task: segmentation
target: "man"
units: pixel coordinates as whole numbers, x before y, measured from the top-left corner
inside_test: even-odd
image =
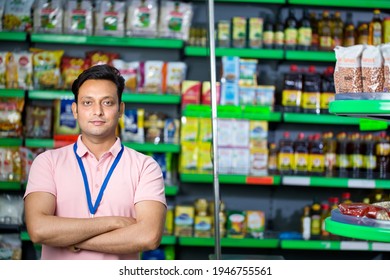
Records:
[[[116,137],[116,129],[125,106],[121,99],[125,81],[116,68],[106,65],[96,65],[84,71],[73,83],[72,90],[75,96],[75,101],[72,105],[72,112],[79,125],[81,132],[76,143],[60,148],[47,151],[37,156],[32,165],[24,197],[26,226],[32,242],[42,244],[42,259],[139,259],[140,252],[157,248],[161,240],[165,221],[166,205],[162,172],[157,163],[151,158],[122,145],[120,139]]]

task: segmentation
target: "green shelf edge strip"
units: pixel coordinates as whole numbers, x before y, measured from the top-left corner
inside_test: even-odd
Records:
[[[316,61],[336,62],[335,53],[332,51],[327,52],[311,51],[286,51],[285,56],[286,60],[295,60]]]
[[[365,114],[389,114],[390,110],[390,100],[336,100],[329,103],[329,112],[335,114],[352,114],[356,115]]]
[[[122,97],[122,101],[125,102],[143,103],[154,104],[180,104],[181,102],[181,97],[180,95],[158,94],[153,94],[133,93],[123,93]]]
[[[74,96],[72,92],[71,91],[53,90],[30,90],[32,91],[28,91],[28,97],[32,99],[42,99],[46,100],[61,99],[74,99]]]
[[[0,89],[0,97],[4,97],[6,98],[13,97],[24,98],[25,94],[24,90],[18,89]]]
[[[325,229],[333,234],[347,237],[373,241],[390,242],[390,229],[376,227],[357,225],[342,223],[334,221],[329,217],[325,221]]]
[[[283,113],[283,122],[296,123],[319,124],[325,124],[348,125],[359,125],[360,123],[360,118],[347,117],[341,116],[322,114],[317,114],[319,115],[313,114],[287,113]]]
[[[221,238],[221,246],[224,247],[259,248],[278,248],[279,244],[279,239],[252,239],[246,238],[242,239],[232,238]],[[206,247],[214,246],[215,242],[214,238],[186,237],[178,237],[179,245],[186,246],[208,246]]]
[[[270,185],[279,185],[281,180],[281,176],[261,176],[257,177],[244,175],[224,174],[220,174],[219,179],[220,183],[231,184],[247,184]],[[197,174],[181,173],[180,178],[181,182],[206,183],[213,183],[213,174]]]
[[[222,2],[239,3],[258,3],[275,4],[285,4],[287,0],[244,0],[246,1],[238,0],[215,0],[215,2]]]
[[[177,243],[177,239],[176,236],[171,236],[165,235],[162,237],[161,244],[162,245],[175,245]]]
[[[165,186],[165,195],[169,196],[173,196],[177,195],[179,187],[178,189],[178,186]]]
[[[0,190],[7,191],[11,191],[15,190],[15,191],[23,189],[22,188],[22,183],[20,182],[2,181],[0,181]]]
[[[249,57],[251,58],[274,59],[283,59],[284,55],[283,50],[278,50],[256,49],[251,49],[247,48],[243,49],[231,48],[216,48],[215,53],[216,57],[229,56]],[[200,56],[205,57],[210,55],[208,49],[204,47],[186,46],[184,50],[185,55],[190,56]]]
[[[103,36],[83,36],[60,34],[42,34],[32,33],[31,36],[31,41],[41,43],[58,43],[73,44],[96,45],[112,46],[127,47],[139,47],[156,48],[160,48],[181,49],[185,43],[181,40],[174,39],[154,38],[139,38],[125,37]]]
[[[23,141],[23,139],[19,138],[0,138],[0,147],[18,147],[22,145]]]
[[[176,153],[180,152],[180,145],[178,144],[168,144],[160,143],[162,144],[145,143],[141,143],[123,142],[123,146],[124,145],[135,150],[142,152],[169,152]]]
[[[386,8],[390,8],[390,2],[386,0],[341,0],[343,1],[337,0],[287,0],[288,4],[301,5],[309,5],[314,6],[312,5],[327,6],[349,7],[358,8],[376,8],[381,9]]]
[[[315,240],[281,240],[281,248],[284,249],[299,249],[318,250],[340,250],[340,241]]]
[[[1,31],[0,34],[0,40],[9,41],[26,41],[27,35],[27,33],[23,32],[17,32],[5,31]]]
[[[40,139],[30,138],[26,138],[25,142],[25,146],[27,147],[42,148],[54,148],[55,144],[54,146],[55,141],[52,139]]]

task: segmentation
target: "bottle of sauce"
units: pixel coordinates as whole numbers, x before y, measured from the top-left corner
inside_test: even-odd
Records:
[[[365,154],[363,160],[363,169],[365,170],[366,176],[364,176],[368,179],[373,179],[375,176],[375,172],[377,168],[377,160],[375,152],[375,145],[376,143],[372,133],[367,133],[364,138],[365,148]]]
[[[342,46],[343,42],[343,34],[344,24],[341,18],[341,13],[338,11],[336,11],[334,15],[333,23],[331,33],[332,31],[332,49],[337,46]]]
[[[290,137],[290,133],[288,132],[284,132],[283,134],[283,138],[279,140],[278,164],[278,169],[280,173],[280,174],[289,175],[293,174],[294,160],[294,153],[293,142],[291,138]]]
[[[274,48],[277,49],[284,49],[285,41],[285,25],[283,21],[282,22],[282,17],[281,12],[278,17],[276,24],[275,22],[274,33]]]
[[[314,51],[317,51],[319,47],[319,42],[318,25],[318,21],[316,13],[313,11],[311,12],[310,13],[310,23],[312,31],[312,38],[311,47],[310,49]]]
[[[311,236],[311,223],[310,210],[310,206],[305,206],[303,212],[303,214],[301,218],[301,230],[302,236],[304,240],[309,240]]]
[[[323,142],[319,133],[315,133],[313,137],[310,148],[309,155],[309,163],[308,167],[310,174],[317,175],[323,175],[325,170],[325,163],[324,146]]]
[[[363,22],[358,25],[358,36],[357,43],[359,44],[368,45],[369,43],[369,31],[368,24]]]
[[[324,51],[331,51],[332,49],[332,42],[331,25],[329,11],[325,10],[324,9],[322,16],[322,17],[319,23],[319,31],[318,29],[319,37],[319,50]]]
[[[373,12],[373,17],[370,23],[369,22],[368,42],[371,46],[372,45],[376,46],[381,44],[382,42],[383,30],[382,26],[381,13],[379,9],[375,9]]]
[[[328,203],[322,203],[321,206],[321,239],[327,240],[328,239],[330,234],[325,228],[325,219],[330,216],[330,208]]]
[[[285,23],[284,31],[285,47],[286,50],[296,50],[297,46],[298,34],[298,24],[297,20],[295,16],[295,11],[294,9],[290,9],[287,17]]]
[[[363,145],[361,144],[360,135],[359,133],[352,133],[350,136],[349,145],[349,149],[348,153],[350,156],[350,168],[351,172],[350,173],[353,178],[359,178],[361,174],[361,172],[363,168],[363,148],[362,150]]]
[[[274,175],[278,173],[278,152],[276,143],[271,142],[269,145],[268,165],[268,170],[269,174]]]
[[[344,28],[343,45],[345,47],[352,46],[356,44],[356,32],[355,27],[353,21],[353,16],[352,12],[347,12],[347,16],[346,21]]]
[[[321,85],[321,77],[316,71],[316,67],[311,65],[309,68],[307,73],[303,74],[303,86],[301,106],[304,113],[319,114],[320,112],[320,99],[321,89],[320,91]]]
[[[310,50],[312,41],[312,30],[309,12],[307,11],[309,10],[305,9],[302,17],[300,21],[299,20],[298,35],[298,44],[297,49],[300,50]]]
[[[321,114],[325,113],[329,113],[329,103],[335,100],[335,95],[334,74],[334,67],[332,66],[328,66],[324,72],[321,79],[321,83],[320,104],[320,112]]]
[[[321,205],[315,199],[313,203],[311,206],[311,213],[310,211],[311,219],[311,239],[317,240],[320,239],[322,226],[321,223]]]
[[[336,135],[337,140],[336,161],[336,166],[337,172],[339,177],[348,177],[348,170],[349,166],[350,166],[348,153],[347,148],[348,145],[347,136],[345,132],[341,132]]]
[[[383,133],[380,133],[379,138],[380,139],[376,145],[376,151],[377,165],[378,175],[380,179],[383,179],[388,178],[389,167],[389,163],[390,157],[389,159],[390,151],[390,145],[385,132],[381,132]]]
[[[341,202],[344,203],[348,204],[352,203],[351,197],[351,193],[349,192],[343,192],[341,196]]]
[[[272,49],[274,46],[274,25],[271,19],[271,15],[267,15],[264,23],[263,38],[263,48],[268,49]]]
[[[290,66],[290,71],[284,75],[284,84],[282,92],[282,104],[284,112],[301,112],[301,108],[302,84],[302,74],[298,72],[298,67],[294,64]]]
[[[326,176],[332,177],[335,175],[336,165],[337,164],[336,160],[337,156],[336,155],[337,143],[335,139],[334,140],[333,132],[325,132],[323,135],[324,148],[325,166],[325,172]]]
[[[308,156],[309,158],[308,144],[306,140],[305,141],[305,137],[304,133],[300,132],[299,134],[298,132],[297,138],[294,142],[294,174],[299,175],[306,175],[308,170]]]

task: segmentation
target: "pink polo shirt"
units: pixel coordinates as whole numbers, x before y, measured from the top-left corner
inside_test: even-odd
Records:
[[[166,205],[164,183],[161,169],[154,159],[125,146],[123,154],[108,183],[102,199],[94,217],[105,216],[117,216],[136,217],[134,205],[138,202],[148,200],[158,201]],[[55,215],[62,217],[85,218],[90,217],[83,179],[73,148],[73,144],[64,147],[47,151],[37,156],[31,167],[24,197],[33,192],[47,192],[55,195],[57,205]],[[77,153],[82,159],[86,171],[93,204],[94,204],[106,175],[121,147],[121,142],[119,138],[107,153],[103,155],[99,161],[88,150],[81,140],[80,135],[77,141]],[[112,259],[139,259],[139,254],[116,255],[83,250],[78,253],[72,253],[66,249],[42,245],[42,259]]]

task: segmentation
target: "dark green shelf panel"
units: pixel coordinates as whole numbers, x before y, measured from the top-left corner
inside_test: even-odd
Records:
[[[378,179],[374,180],[368,179],[361,179],[343,178],[327,177],[293,176],[282,176],[282,185],[302,186],[319,187],[347,188],[353,188],[376,189],[374,188],[383,189],[390,189],[390,180],[386,180]]]
[[[288,0],[286,1],[290,4],[301,5],[320,6],[324,7],[325,6],[348,7],[357,8],[377,8],[381,9],[390,8],[390,2],[387,0],[341,0],[343,1],[337,0]]]
[[[165,192],[166,196],[173,196],[177,195],[179,187],[178,189],[178,186],[165,186]]]
[[[257,49],[252,49],[244,48],[246,49],[228,48],[216,48],[215,53],[216,57],[229,56],[237,56],[245,58],[250,58],[273,59],[283,59],[284,55],[283,50],[279,50]],[[184,50],[186,56],[201,56],[203,57],[211,55],[210,54],[208,49],[204,47],[186,46]]]
[[[286,51],[286,60],[315,61],[335,62],[336,61],[335,54],[333,51],[326,52],[316,51]]]
[[[5,98],[13,97],[24,98],[25,94],[25,91],[20,89],[0,89],[0,97],[7,97]]]
[[[15,191],[21,190],[21,186],[22,186],[21,182],[2,181],[1,181],[0,182],[0,190],[7,191],[12,191],[17,190]]]
[[[74,96],[72,92],[71,91],[61,90],[32,90],[28,92],[28,97],[32,99],[42,99],[46,100],[63,99],[74,99]]]
[[[180,145],[178,144],[168,144],[160,143],[162,144],[145,143],[141,143],[123,142],[124,145],[138,151],[143,152],[166,152],[179,153],[180,151]]]
[[[0,138],[0,147],[18,147],[22,145],[23,141],[23,139],[19,138]]]
[[[163,236],[162,238],[161,245],[174,245],[177,243],[177,239],[176,236]]]
[[[121,37],[99,36],[83,36],[60,34],[37,34],[33,33],[31,36],[31,41],[37,43],[45,43],[68,44],[77,44],[101,46],[135,47],[158,48],[181,49],[184,44],[182,40],[171,39],[155,38],[139,38]]]
[[[317,114],[319,115],[314,114],[288,113],[284,113],[283,116],[283,121],[285,122],[292,123],[296,123],[319,124],[324,124],[347,125],[359,125],[360,123],[360,119],[358,118],[347,117],[324,114]]]
[[[181,102],[181,97],[180,95],[158,94],[153,94],[133,93],[123,93],[122,97],[122,101],[125,102],[141,103],[156,104],[180,104]]]
[[[25,142],[26,147],[41,148],[54,148],[55,146],[55,141],[52,139],[47,139],[31,138],[27,138],[26,137]]]
[[[252,239],[246,238],[242,239],[234,238],[221,238],[221,247],[228,247],[251,248],[278,248],[279,244],[279,239]],[[187,237],[178,237],[178,241],[179,245],[184,246],[203,246],[207,247],[214,246],[215,242],[214,238]]]
[[[332,241],[312,240],[281,240],[281,248],[284,249],[296,249],[315,250],[340,250],[340,241]]]
[[[0,33],[0,40],[7,41],[26,41],[27,35],[28,34],[24,32],[20,32],[2,31]]]
[[[267,176],[259,177],[243,175],[223,174],[219,174],[219,182],[227,184],[240,184],[263,185],[279,185],[281,180],[280,176]],[[188,174],[181,173],[180,178],[181,182],[196,183],[213,183],[213,174]]]

